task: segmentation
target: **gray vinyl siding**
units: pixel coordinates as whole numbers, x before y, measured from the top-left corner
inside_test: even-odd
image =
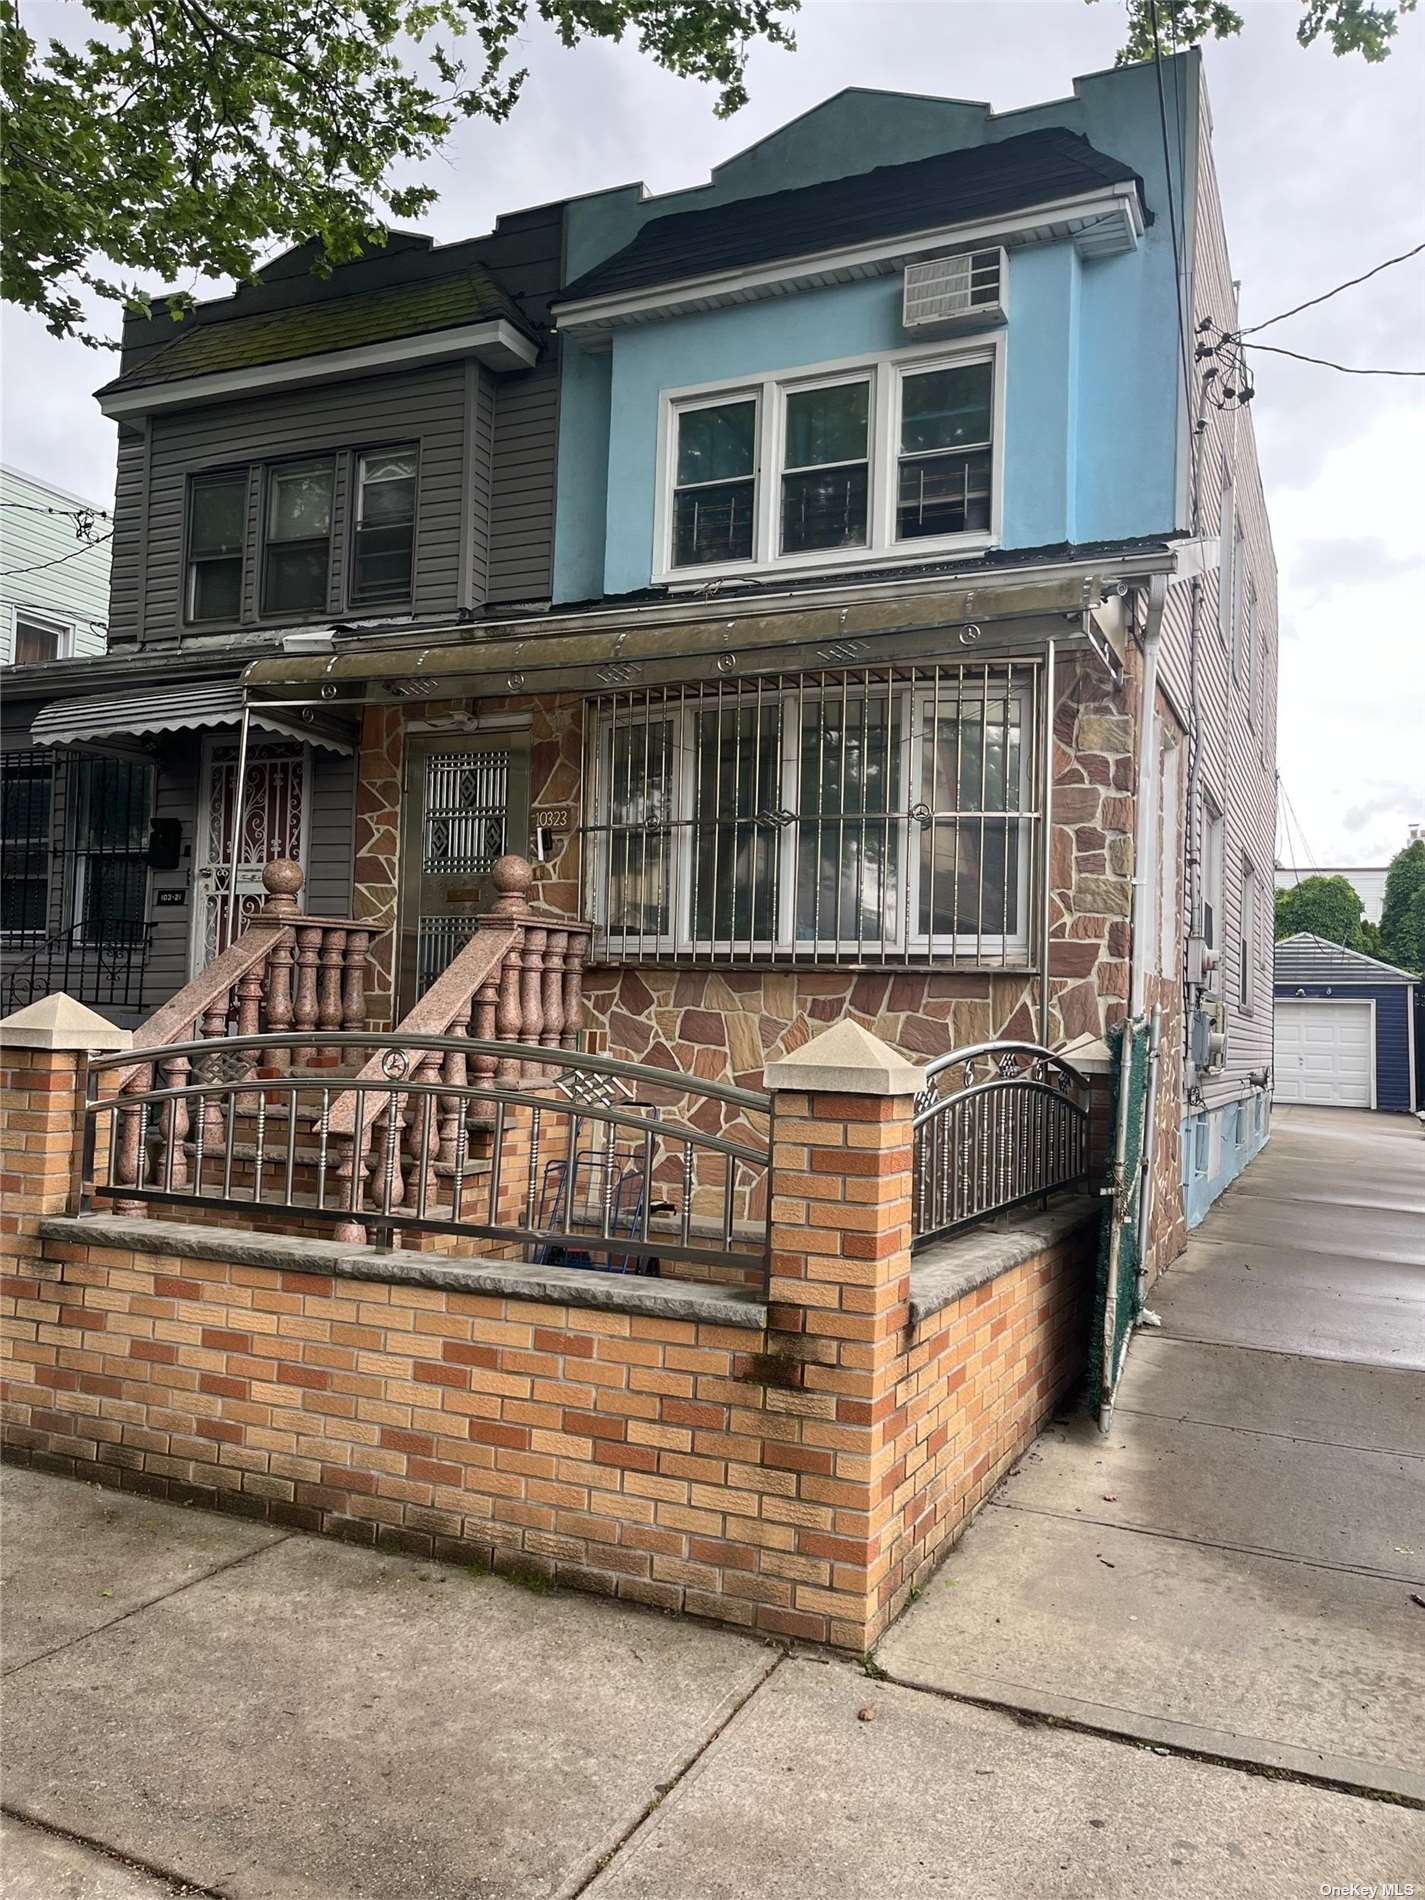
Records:
[[[143,564],[144,495],[147,461],[148,426],[146,421],[122,425],[118,429],[114,523],[109,581],[109,636],[111,646],[120,647],[141,639],[140,580]]]
[[[558,365],[551,356],[527,374],[502,379],[496,395],[496,408],[489,602],[548,600],[551,590],[554,507],[554,478],[558,399]]]
[[[248,490],[247,551],[243,589],[244,625],[263,624],[260,601],[262,483],[255,471],[259,463],[333,453],[336,459],[335,513],[327,605],[317,619],[345,613],[345,579],[352,509],[353,450],[410,441],[419,445],[414,611],[421,617],[452,615],[459,609],[466,413],[466,366],[458,361],[408,373],[396,373],[154,416],[148,484],[142,630],[145,641],[171,640],[181,633],[187,480],[196,473],[243,465],[255,468]],[[206,622],[197,632],[233,631],[234,626]],[[290,623],[294,615],[265,618]]]
[[[488,598],[491,604],[549,599],[552,583],[556,441],[559,389],[558,345],[551,337],[533,370],[499,378],[495,394],[493,477]],[[486,253],[490,265],[536,323],[546,323],[549,304],[563,281],[563,207],[556,204],[502,218]]]
[[[1239,1097],[1248,1073],[1272,1062],[1272,947],[1278,618],[1276,569],[1249,408],[1224,411],[1205,403],[1206,428],[1199,439],[1196,518],[1189,526],[1207,538],[1219,534],[1224,465],[1232,471],[1234,509],[1244,531],[1245,568],[1255,590],[1258,664],[1265,668],[1260,717],[1254,722],[1248,668],[1234,678],[1230,638],[1223,639],[1217,567],[1201,578],[1197,630],[1200,761],[1199,786],[1223,812],[1222,931],[1218,984],[1228,1006],[1228,1057],[1224,1070],[1203,1080],[1207,1108]],[[1236,326],[1236,302],[1205,115],[1199,136],[1190,305],[1194,325],[1205,316],[1227,329]],[[1161,650],[1162,682],[1186,714],[1192,706],[1192,581],[1177,581],[1169,588]],[[1251,1010],[1239,1008],[1243,860],[1255,869],[1258,905]],[[1200,794],[1195,809],[1184,810],[1186,847],[1196,865],[1201,862],[1203,805]]]

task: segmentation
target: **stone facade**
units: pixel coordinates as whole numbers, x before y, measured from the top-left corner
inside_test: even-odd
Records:
[[[1014,970],[717,968],[652,962],[622,967],[590,965],[584,976],[590,1045],[620,1057],[679,1066],[705,1079],[748,1081],[767,1061],[795,1049],[831,1022],[850,1017],[906,1053],[926,1058],[993,1037],[1038,1040],[1038,975]],[[1062,660],[1054,716],[1054,805],[1051,844],[1051,1040],[1101,1033],[1125,1013],[1127,998],[1133,853],[1136,689],[1133,672],[1115,691],[1091,658]],[[531,748],[531,805],[567,808],[571,822],[556,860],[536,867],[535,901],[567,917],[584,911],[579,839],[584,707],[580,695],[481,700],[481,712],[528,716]],[[447,702],[372,708],[364,726],[354,914],[388,929],[396,908],[402,737],[407,722],[459,710]],[[389,1003],[389,938],[378,948],[373,1021]]]

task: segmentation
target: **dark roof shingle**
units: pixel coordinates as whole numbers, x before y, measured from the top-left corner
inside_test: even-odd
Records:
[[[1004,140],[794,189],[651,220],[626,247],[564,287],[561,302],[608,295],[871,241],[883,237],[992,217],[1034,204],[1058,201],[1113,183],[1142,183],[1129,166],[1096,150],[1084,137],[1062,128],[1049,128]]]
[[[470,268],[451,275],[384,287],[265,313],[238,316],[180,327],[174,341],[106,386],[100,394],[302,358],[502,318],[530,337],[535,333],[508,293],[486,272]]]
[[[1308,932],[1300,932],[1276,942],[1274,956],[1274,987],[1313,984],[1331,984],[1338,987],[1354,984],[1375,986],[1421,982],[1421,978],[1363,953],[1352,950]]]

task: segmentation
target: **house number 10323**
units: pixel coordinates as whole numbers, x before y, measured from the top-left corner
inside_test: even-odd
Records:
[[[568,806],[536,808],[533,815],[533,822],[536,827],[543,829],[568,830],[570,823],[570,814]]]

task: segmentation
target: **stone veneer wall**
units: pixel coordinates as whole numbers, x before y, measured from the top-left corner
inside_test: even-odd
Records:
[[[593,1046],[620,1057],[682,1068],[704,1079],[751,1081],[767,1061],[796,1050],[827,1024],[849,1016],[906,1053],[929,1056],[996,1036],[1037,1041],[1039,977],[1032,973],[889,969],[885,971],[685,968],[652,964],[588,968],[584,989]],[[1131,662],[1122,690],[1113,690],[1092,658],[1073,656],[1060,660],[1053,727],[1055,786],[1051,845],[1052,1039],[1100,1034],[1125,1013],[1128,989],[1134,814],[1136,672]],[[406,721],[452,710],[446,703],[408,704],[369,709],[363,726],[353,913],[386,932],[394,922],[398,873],[401,758]],[[567,916],[582,914],[578,826],[582,781],[583,699],[577,695],[481,700],[484,711],[526,713],[531,720],[531,804],[570,807],[569,841],[553,864],[537,866],[536,902]],[[378,966],[371,985],[373,1021],[390,1008],[390,935],[372,947]],[[523,851],[528,841],[510,838],[509,848]]]

